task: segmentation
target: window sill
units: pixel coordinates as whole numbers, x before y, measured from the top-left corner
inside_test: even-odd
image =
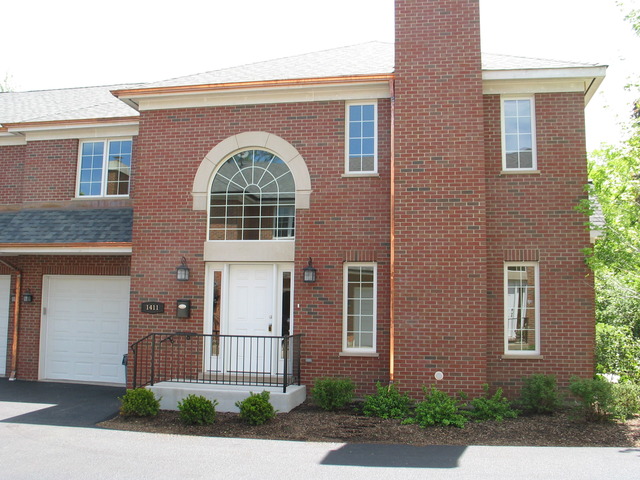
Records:
[[[99,200],[97,201],[108,200],[128,200],[130,197],[127,195],[111,195],[109,196],[76,196],[71,200],[78,201],[94,201]]]
[[[509,170],[504,170],[504,169],[499,173],[502,175],[514,175],[521,174],[525,175],[529,174],[538,175],[541,173],[539,170],[526,170],[522,169],[522,170],[515,169]]]
[[[519,359],[517,360],[526,359],[532,359],[539,360],[544,359],[544,356],[537,354],[525,355],[527,354],[502,354],[501,358],[506,360]]]
[[[365,352],[345,351],[341,351],[339,354],[340,357],[345,357],[349,356],[356,357],[369,357],[378,358],[379,354],[375,352]]]
[[[344,178],[363,178],[380,177],[379,173],[375,172],[369,172],[365,173],[346,173],[342,174],[343,179]]]

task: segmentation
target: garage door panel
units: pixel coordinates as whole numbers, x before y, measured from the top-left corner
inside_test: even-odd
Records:
[[[122,364],[122,357],[128,350],[129,277],[69,276],[51,276],[46,279],[47,310],[43,316],[42,363],[41,378],[106,383],[125,383],[125,368]]]

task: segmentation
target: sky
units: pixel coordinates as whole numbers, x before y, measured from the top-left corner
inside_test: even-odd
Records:
[[[376,40],[392,42],[394,37],[393,0],[182,0],[178,2],[164,2],[156,0],[113,0],[98,2],[82,0],[24,0],[4,2],[0,10],[0,36],[3,46],[0,52],[0,81],[19,91],[156,81],[238,65]],[[480,0],[482,37],[482,51],[487,52],[609,65],[605,81],[586,109],[588,150],[592,150],[602,143],[617,143],[621,137],[619,123],[628,120],[631,100],[640,96],[639,92],[625,92],[624,86],[632,81],[640,82],[640,37],[636,36],[623,16],[631,9],[640,7],[640,0],[623,0],[623,7],[615,0]]]

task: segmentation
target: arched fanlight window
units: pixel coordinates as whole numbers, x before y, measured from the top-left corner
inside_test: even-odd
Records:
[[[294,235],[295,209],[295,182],[287,165],[277,156],[269,152],[261,150],[245,150],[234,155],[224,162],[216,174],[211,187],[209,218],[209,240],[261,240],[292,239]]]

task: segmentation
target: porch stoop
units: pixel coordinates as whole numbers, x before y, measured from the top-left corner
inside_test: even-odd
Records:
[[[234,405],[238,401],[244,400],[252,393],[259,393],[265,390],[270,391],[270,401],[277,413],[287,413],[304,402],[306,398],[306,385],[291,385],[287,387],[287,393],[282,393],[282,387],[247,385],[223,385],[164,381],[145,387],[155,393],[156,397],[160,397],[160,408],[167,410],[178,410],[178,402],[191,394],[203,396],[211,400],[217,400],[216,411],[223,412],[233,412],[238,413],[239,409]]]

